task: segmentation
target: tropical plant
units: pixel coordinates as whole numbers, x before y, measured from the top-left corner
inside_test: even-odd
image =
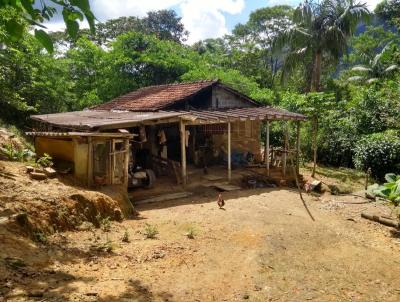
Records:
[[[49,167],[53,165],[52,157],[49,154],[45,153],[44,152],[43,156],[42,156],[36,160],[36,164],[39,166],[44,167]]]
[[[300,64],[309,64],[310,77],[307,84],[306,91],[319,91],[320,87],[322,68],[323,64],[329,62],[337,62],[341,56],[347,52],[348,45],[348,41],[355,31],[356,27],[359,22],[367,20],[370,14],[365,3],[354,2],[353,0],[325,0],[320,2],[310,1],[303,2],[295,11],[293,17],[293,26],[289,27],[276,38],[274,45],[275,49],[286,52],[284,60],[283,75],[286,76],[293,72]]]
[[[349,78],[349,81],[358,81],[369,84],[376,82],[380,79],[384,78],[389,77],[398,70],[399,66],[396,64],[389,64],[384,61],[384,56],[388,51],[392,42],[389,42],[381,51],[372,58],[369,59],[368,65],[357,65],[350,69],[363,75],[353,76]]]
[[[380,186],[379,186],[372,191],[375,195],[384,198],[388,200],[395,206],[399,206],[400,204],[400,175],[397,175],[393,173],[389,173],[385,175],[385,179],[387,182]]]

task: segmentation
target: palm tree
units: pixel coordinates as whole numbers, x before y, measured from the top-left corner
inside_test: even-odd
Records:
[[[275,41],[274,46],[275,50],[279,50],[284,52],[283,79],[295,71],[299,65],[303,65],[306,69],[306,92],[316,92],[320,91],[321,76],[323,63],[328,64],[334,62],[338,62],[339,58],[348,51],[348,41],[355,31],[357,24],[362,21],[366,21],[370,14],[365,3],[354,2],[353,0],[324,0],[320,2],[308,1],[306,0],[295,10],[293,20],[293,26],[289,28],[279,35]],[[312,176],[314,176],[315,172],[317,156],[317,143],[318,119],[316,113],[313,116],[313,144],[314,162]]]
[[[398,65],[394,64],[388,64],[384,62],[384,56],[387,52],[392,42],[390,42],[377,54],[371,58],[367,58],[368,62],[366,65],[359,65],[355,66],[350,70],[363,74],[360,76],[353,76],[348,79],[350,81],[362,81],[369,84],[376,82],[380,79],[385,78],[391,76],[394,72],[398,70]]]

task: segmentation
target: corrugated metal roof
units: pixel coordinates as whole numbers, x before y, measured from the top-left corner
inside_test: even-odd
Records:
[[[258,119],[261,120],[305,120],[308,118],[304,115],[300,114],[287,111],[287,110],[275,108],[270,106],[265,106],[263,107],[239,108],[235,109],[221,110],[192,110],[187,112],[188,115],[193,117],[197,120],[205,122],[212,121],[216,122],[220,121],[224,121],[247,120],[247,119],[254,120]]]
[[[100,129],[105,127],[115,129],[122,127],[127,127],[147,121],[162,119],[166,119],[180,116],[183,113],[173,112],[167,112],[163,111],[157,112],[147,112],[111,111],[89,110],[81,111],[39,115],[33,115],[30,117],[34,120],[46,123],[58,127],[70,129],[89,130]]]
[[[218,83],[217,79],[212,81],[202,81],[182,83],[162,85],[144,87],[132,92],[118,97],[111,101],[91,108],[95,110],[118,110],[141,111],[157,111],[165,108],[175,103],[186,99],[194,95],[202,90],[212,86]]]
[[[34,131],[32,132],[26,132],[24,133],[28,136],[50,137],[94,137],[115,138],[131,138],[135,135],[128,133],[117,133],[113,132],[111,133],[107,133],[101,132],[103,133],[95,132],[53,132],[55,131],[49,132]]]
[[[137,126],[146,122],[163,123],[172,122],[176,122],[180,119],[184,119],[189,123],[225,123],[230,121],[251,120],[307,120],[306,116],[281,109],[270,107],[254,107],[252,108],[246,108],[222,110],[202,110],[180,111],[137,112],[105,111],[96,110],[83,111],[30,116],[32,119],[58,127],[63,128],[85,130],[83,131],[114,129]]]

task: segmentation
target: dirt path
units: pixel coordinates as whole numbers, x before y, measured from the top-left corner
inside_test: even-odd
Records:
[[[45,301],[297,301],[400,301],[400,240],[391,234],[390,229],[359,218],[359,211],[375,205],[344,205],[340,202],[361,201],[353,197],[330,197],[321,201],[308,196],[307,201],[316,220],[312,222],[294,191],[283,190],[254,190],[225,194],[226,210],[218,209],[215,198],[195,198],[138,208],[141,214],[140,219],[114,223],[108,233],[99,229],[77,232],[68,232],[51,236],[47,247],[41,248],[23,239],[4,245],[0,252],[3,257],[12,255],[23,259],[29,265],[18,270],[4,269],[5,276],[0,292],[11,301],[27,301],[33,290],[38,290]],[[144,239],[143,231],[146,223],[156,226],[159,232],[157,239]],[[190,228],[195,230],[195,239],[189,239],[184,235]],[[130,243],[124,243],[121,239],[126,231],[129,235]],[[94,251],[100,247],[113,249],[111,253]]]

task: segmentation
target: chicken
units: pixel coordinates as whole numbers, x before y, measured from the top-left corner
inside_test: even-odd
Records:
[[[218,194],[218,199],[217,203],[220,209],[222,209],[224,207],[225,203],[225,202],[223,198],[221,193]]]

